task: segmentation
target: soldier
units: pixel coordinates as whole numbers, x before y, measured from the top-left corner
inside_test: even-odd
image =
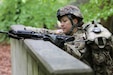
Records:
[[[83,17],[78,7],[71,5],[67,5],[67,6],[60,8],[57,12],[57,17],[61,24],[61,29],[62,29],[64,34],[72,36],[76,37],[75,38],[75,40],[71,42],[65,43],[64,45],[66,46],[64,46],[66,51],[76,57],[80,59],[81,59],[82,55],[85,51],[86,50],[85,46],[85,42],[83,41],[85,38],[85,33],[83,32],[85,32],[82,28],[83,23],[82,19],[83,21]]]
[[[57,13],[57,17],[60,22],[61,26],[61,29],[63,30],[52,30],[36,28],[33,29],[37,32],[46,33],[44,32],[51,33],[55,33],[65,35],[73,36],[75,37],[75,41],[69,42],[64,44],[64,45],[63,49],[72,55],[80,59],[81,59],[83,53],[85,52],[86,48],[83,46],[85,46],[85,42],[83,41],[85,38],[84,39],[85,35],[83,28],[82,30],[83,20],[82,22],[83,18],[83,17],[78,7],[72,5],[68,5],[64,7],[63,7],[59,9],[58,9]],[[26,27],[26,29],[32,29],[34,28],[30,28]]]
[[[67,35],[75,37],[75,40],[73,41],[64,43],[63,47],[61,48],[73,56],[79,59],[87,64],[92,67],[95,73],[95,75],[112,75],[113,73],[113,67],[112,54],[113,56],[112,46],[108,40],[108,37],[107,39],[107,43],[106,40],[105,42],[106,38],[101,37],[98,37],[98,35],[99,33],[99,36],[101,36],[101,34],[102,30],[101,32],[102,27],[98,28],[98,26],[97,25],[93,23],[92,25],[92,23],[88,24],[83,24],[83,17],[81,13],[79,8],[75,6],[71,5],[68,5],[63,7],[59,9],[58,9],[57,13],[57,17],[60,22],[61,26],[61,29],[63,30],[51,30],[35,28],[34,29],[36,32],[49,33],[54,33],[58,34],[60,33],[62,35]],[[93,38],[95,38],[95,36],[97,36],[97,39],[95,43],[95,41],[96,40],[91,40],[90,42],[86,39],[90,36],[88,36],[87,32],[92,34],[92,31],[95,35]],[[89,27],[89,31],[88,29],[87,31],[88,27],[88,25],[90,27],[93,26],[91,32]],[[100,43],[100,46],[97,45],[99,45],[99,41],[97,40],[101,39],[99,40],[105,43]],[[33,29],[33,28],[26,27],[26,29]],[[103,29],[104,32],[103,33],[107,31],[104,31],[105,30],[106,30],[105,28]],[[111,37],[111,34],[109,32],[106,34],[110,34]],[[105,44],[104,45],[104,46],[101,45]],[[93,41],[94,41],[93,43],[92,41]],[[91,38],[93,37],[90,37]]]

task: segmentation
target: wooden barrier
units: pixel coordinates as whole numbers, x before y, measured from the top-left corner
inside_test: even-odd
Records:
[[[30,39],[20,40],[15,39],[11,38],[11,55],[12,61],[11,59],[12,65],[12,75],[93,75],[92,69],[88,66],[82,62],[70,55],[56,46],[50,42],[49,41],[37,40]],[[13,25],[11,28],[14,30],[20,30],[24,29],[24,26],[20,25]]]

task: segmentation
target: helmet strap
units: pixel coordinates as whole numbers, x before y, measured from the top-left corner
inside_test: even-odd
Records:
[[[71,16],[72,15],[67,15],[67,16],[69,19],[72,25],[71,29],[70,30],[66,35],[72,35],[73,31],[75,27],[78,27],[78,24],[74,24],[73,20]]]

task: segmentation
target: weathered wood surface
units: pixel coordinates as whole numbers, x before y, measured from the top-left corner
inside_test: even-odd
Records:
[[[12,63],[12,75],[93,75],[92,70],[91,68],[82,62],[65,52],[48,41],[38,40],[27,39],[23,40],[11,39],[11,47]],[[11,27],[12,29],[17,30],[23,30],[24,28],[24,26],[19,25],[15,25]]]

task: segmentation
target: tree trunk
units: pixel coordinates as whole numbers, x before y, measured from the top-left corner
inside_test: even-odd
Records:
[[[110,18],[109,16],[107,20],[101,19],[101,24],[104,26],[113,33],[113,16],[110,16]]]

